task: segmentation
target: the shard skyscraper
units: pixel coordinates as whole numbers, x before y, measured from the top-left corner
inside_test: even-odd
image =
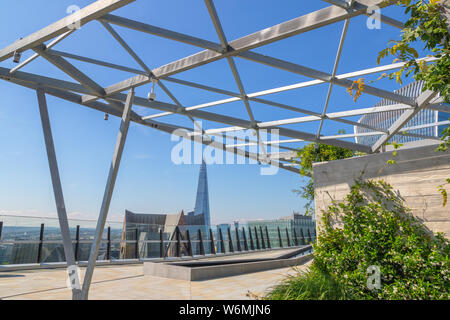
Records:
[[[204,214],[204,222],[205,226],[210,227],[210,218],[209,195],[208,188],[207,173],[206,164],[203,159],[200,169],[196,202],[194,211],[194,215]]]

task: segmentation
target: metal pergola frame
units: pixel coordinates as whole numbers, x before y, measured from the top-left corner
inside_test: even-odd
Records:
[[[74,299],[87,299],[104,227],[125,143],[130,122],[134,122],[235,154],[297,173],[291,162],[296,150],[281,144],[306,141],[342,147],[366,153],[378,152],[387,141],[401,130],[404,135],[433,139],[437,138],[410,133],[419,127],[405,128],[408,121],[421,110],[426,108],[450,113],[450,106],[440,102],[437,92],[425,91],[415,100],[397,93],[366,85],[364,90],[366,94],[395,101],[395,105],[367,108],[354,108],[347,111],[327,113],[333,86],[352,87],[351,78],[380,73],[401,68],[404,63],[397,63],[338,75],[337,70],[350,19],[363,15],[368,15],[368,9],[374,6],[384,7],[391,5],[396,1],[372,0],[325,0],[330,6],[232,41],[227,39],[212,0],[204,0],[219,40],[217,43],[110,14],[115,10],[131,3],[136,0],[98,0],[80,11],[10,45],[0,51],[0,62],[20,53],[30,50],[34,52],[28,59],[11,69],[0,67],[0,78],[36,91],[38,100],[58,214]],[[122,119],[105,191],[89,261],[82,288],[75,270],[75,262],[47,108],[46,95],[50,95],[118,117]],[[342,33],[332,72],[328,73],[251,51],[256,48],[338,22],[344,22]],[[77,30],[72,29],[75,22],[81,26],[95,20],[99,21],[103,26],[141,67],[141,70],[51,49]],[[201,52],[151,70],[111,25],[119,26],[191,45],[203,49]],[[236,57],[311,78],[312,80],[291,85],[252,93],[246,91],[235,62]],[[216,61],[226,58],[239,92],[234,92],[175,78],[176,74]],[[322,113],[261,98],[266,95],[318,85],[328,83],[326,99]],[[230,98],[189,107],[183,106],[165,85],[164,81],[226,95]],[[69,62],[68,58],[134,74],[133,77],[104,88]],[[405,110],[388,131],[344,118],[389,110]],[[37,57],[42,57],[71,77],[75,82],[66,81],[20,71],[25,66],[34,61]],[[300,113],[301,117],[263,122],[256,120],[252,110],[252,102]],[[179,114],[188,117],[198,129],[195,118],[221,123],[228,127],[203,130],[194,130],[155,120],[173,114]],[[325,120],[363,127],[374,131],[369,133],[326,136],[321,134]],[[135,88],[155,81],[173,102],[152,101],[135,95]],[[228,132],[249,129],[255,132],[256,140],[243,143],[227,144],[212,140],[209,136],[220,136]],[[243,119],[203,110],[209,107],[235,102],[242,101],[249,119]],[[306,123],[314,121],[320,122],[318,132],[310,133],[286,128],[282,125]],[[365,135],[381,135],[373,147],[348,141],[342,139]],[[277,129],[280,136],[288,139],[276,141],[263,141],[259,132],[264,129]],[[162,112],[149,116],[142,116],[132,110],[133,105],[154,109]],[[402,30],[404,23],[379,14],[380,21]],[[266,146],[274,144],[290,151],[271,154],[266,152]],[[262,153],[249,152],[244,147],[258,144]],[[427,57],[420,59],[433,63],[433,58]],[[440,122],[429,126],[443,125],[449,122]]]

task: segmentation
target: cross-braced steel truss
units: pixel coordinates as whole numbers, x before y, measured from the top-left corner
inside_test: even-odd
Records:
[[[65,240],[65,251],[73,286],[74,298],[80,298],[76,272],[72,272],[74,264],[73,252],[70,248],[70,238],[58,170],[48,117],[45,95],[50,95],[123,118],[106,187],[93,246],[81,294],[82,298],[87,299],[96,259],[129,126],[131,121],[162,131],[175,134],[219,149],[295,172],[299,172],[289,163],[295,153],[283,144],[304,141],[339,146],[366,153],[378,152],[386,142],[401,130],[403,134],[432,139],[437,137],[426,137],[410,132],[419,128],[405,126],[421,109],[429,109],[450,112],[450,107],[440,102],[438,93],[425,91],[416,99],[369,85],[364,88],[365,94],[395,101],[395,105],[365,108],[354,108],[350,110],[330,113],[328,108],[333,87],[338,86],[346,89],[352,86],[352,78],[381,73],[401,68],[404,64],[396,63],[337,75],[342,50],[346,37],[350,19],[363,15],[368,15],[368,9],[374,6],[383,7],[391,5],[396,1],[366,0],[325,0],[330,6],[232,41],[227,38],[212,0],[204,1],[218,37],[217,43],[111,14],[115,10],[131,3],[136,0],[99,0],[76,13],[16,42],[0,51],[0,62],[25,51],[33,51],[32,55],[13,69],[0,67],[0,78],[37,91],[50,167],[62,232]],[[332,72],[328,73],[305,66],[255,52],[253,49],[339,22],[344,22]],[[74,25],[82,26],[96,19],[106,30],[128,53],[141,68],[136,69],[53,49],[59,43],[76,32]],[[151,70],[113,26],[126,28],[198,47],[203,50],[195,54]],[[268,90],[250,93],[246,90],[235,62],[238,58],[272,67],[310,78],[311,80]],[[226,59],[239,92],[234,92],[173,77],[178,74],[222,59]],[[329,84],[325,102],[321,112],[281,103],[262,97],[277,93],[324,84]],[[74,66],[69,60],[79,61],[131,73],[136,76],[103,88],[94,80]],[[221,94],[228,98],[185,108],[164,83],[171,83]],[[375,135],[380,137],[372,147],[345,140],[359,136],[355,133],[331,136],[321,135],[325,120],[364,128],[372,130],[359,135]],[[347,119],[353,117],[390,110],[403,110],[402,114],[388,130]],[[19,71],[39,57],[43,58],[71,77],[74,82]],[[251,106],[254,102],[298,113],[299,117],[262,122],[256,119]],[[165,92],[172,102],[153,101],[136,95],[135,88],[154,82]],[[249,120],[218,113],[204,111],[208,108],[241,100]],[[249,129],[255,132],[255,140],[231,144],[216,141],[210,137]],[[173,114],[178,114],[187,117],[200,130],[194,130],[155,120]],[[320,123],[317,132],[309,132],[283,127],[287,125],[314,122]],[[276,129],[283,138],[277,141],[265,141],[260,133],[264,129]],[[133,104],[162,112],[143,117],[131,109]],[[220,123],[227,126],[206,130],[198,127],[197,119]],[[378,15],[380,21],[401,30],[404,23],[383,15]],[[273,154],[267,152],[266,147],[274,144],[291,151]],[[258,145],[261,152],[247,152],[246,146]],[[432,58],[426,57],[420,59],[433,62]]]

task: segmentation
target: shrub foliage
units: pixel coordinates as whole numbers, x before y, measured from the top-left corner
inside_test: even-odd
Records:
[[[401,198],[390,185],[383,181],[368,180],[370,181],[356,181],[350,192],[342,202],[334,202],[323,214],[317,243],[314,247],[315,260],[309,270],[288,278],[269,293],[264,299],[298,299],[302,300],[323,299],[450,299],[450,242],[441,234],[433,234],[418,218],[414,217]],[[368,283],[369,276],[368,271],[375,266],[380,270],[380,287],[370,289]]]
[[[316,262],[325,267],[327,272],[345,287],[346,294],[357,299],[450,299],[450,264],[449,260],[450,242],[441,234],[434,235],[419,219],[413,216],[399,195],[394,192],[392,186],[382,181],[355,181],[345,200],[339,203],[335,202],[324,212],[315,252]],[[367,284],[368,275],[367,271],[370,266],[377,266],[381,272],[381,288],[370,290]]]

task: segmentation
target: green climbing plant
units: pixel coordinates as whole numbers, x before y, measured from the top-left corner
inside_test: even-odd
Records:
[[[313,170],[313,162],[321,162],[349,158],[355,155],[354,151],[340,147],[321,144],[310,143],[297,151],[297,157],[293,162],[300,166],[300,173],[306,180],[306,184],[299,189],[293,190],[294,192],[298,194],[307,201],[305,205],[306,213],[308,215],[312,215],[314,208],[314,193]],[[341,129],[339,132],[342,133]]]
[[[314,245],[315,259],[344,288],[347,295],[355,299],[450,299],[450,242],[440,233],[434,234],[414,215],[391,185],[381,180],[356,181],[344,201],[335,202],[325,211],[320,225],[317,244]],[[368,286],[368,268],[374,265],[380,269],[381,287],[373,289]]]
[[[391,185],[381,180],[356,180],[350,191],[342,201],[336,201],[323,211],[319,226],[318,240],[314,245],[314,261],[309,270],[287,278],[273,289],[264,299],[288,300],[349,299],[387,299],[391,300],[432,299],[450,300],[450,242],[440,233],[434,234],[414,215]],[[375,267],[379,270],[379,286],[371,286],[371,275],[368,271]]]

